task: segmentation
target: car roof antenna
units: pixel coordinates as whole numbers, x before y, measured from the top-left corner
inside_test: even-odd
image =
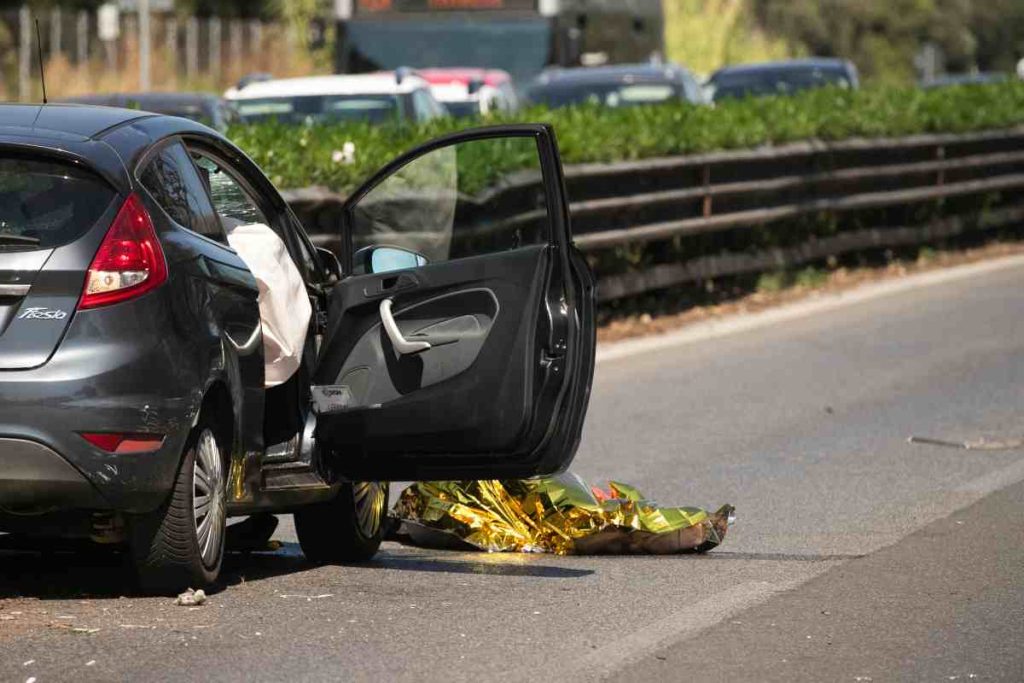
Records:
[[[37,36],[37,50],[41,81],[43,98],[43,105],[48,104],[46,89],[43,56],[41,41],[41,35],[38,17],[35,21],[35,25]]]

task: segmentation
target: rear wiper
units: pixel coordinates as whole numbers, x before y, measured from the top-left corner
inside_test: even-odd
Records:
[[[0,233],[0,244],[7,244],[31,246],[40,244],[40,238],[9,233]]]

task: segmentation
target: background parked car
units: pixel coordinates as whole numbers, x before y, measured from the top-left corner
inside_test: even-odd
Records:
[[[472,68],[436,68],[417,70],[416,74],[428,82],[435,98],[442,103],[451,115],[457,117],[464,117],[485,115],[496,112],[508,113],[516,111],[519,107],[519,98],[509,73],[501,70]]]
[[[731,66],[716,71],[707,82],[708,97],[717,102],[725,99],[751,96],[784,95],[824,86],[833,85],[848,88],[859,88],[859,77],[855,65],[847,60],[827,58],[813,58]]]
[[[227,92],[226,96],[233,104],[242,122],[255,122],[275,119],[290,124],[353,121],[380,123],[405,121],[422,122],[446,115],[447,111],[431,94],[429,84],[410,70],[400,69],[396,71],[356,75],[330,75],[272,80],[259,80]]]
[[[536,79],[528,91],[527,98],[531,102],[555,108],[585,103],[595,103],[610,107],[618,107],[678,101],[701,103],[705,102],[699,83],[690,71],[680,65],[646,64],[570,68],[566,69],[556,68],[545,71]]]
[[[922,82],[922,87],[927,88],[933,88],[946,87],[960,85],[977,85],[1001,83],[1008,82],[1011,78],[1011,74],[1003,72],[976,72],[970,73],[944,74],[933,79]]]
[[[62,102],[135,109],[166,115],[178,116],[196,121],[222,132],[237,118],[231,106],[223,99],[215,95],[203,93],[157,92],[146,93],[116,93],[81,96],[63,99]]]

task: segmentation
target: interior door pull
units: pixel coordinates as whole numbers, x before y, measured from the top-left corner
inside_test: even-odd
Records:
[[[431,349],[431,343],[424,341],[409,341],[405,339],[397,325],[392,314],[392,307],[393,303],[392,299],[388,298],[381,301],[380,306],[380,314],[383,326],[387,334],[394,349],[400,354],[405,355],[418,353]]]

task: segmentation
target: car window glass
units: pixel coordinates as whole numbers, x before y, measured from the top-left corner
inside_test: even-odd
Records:
[[[412,100],[415,117],[417,121],[425,121],[442,116],[445,112],[441,106],[426,89],[420,89],[412,92]]]
[[[116,195],[113,189],[98,177],[83,169],[67,164],[42,158],[2,154],[0,158],[0,251],[54,248],[77,239],[99,220]]]
[[[201,179],[185,148],[177,141],[161,149],[146,165],[140,177],[141,183],[171,219],[183,227],[226,244],[224,233],[212,218],[213,210]]]
[[[207,183],[215,210],[224,228],[228,232],[239,225],[250,224],[268,224],[266,217],[254,201],[241,185],[225,168],[209,157],[199,154],[196,158],[196,164]]]
[[[352,215],[353,246],[356,250],[374,245],[397,247],[425,256],[427,264],[503,251],[529,245],[545,243],[548,239],[548,216],[538,148],[534,138],[524,136],[480,139],[461,142],[434,150],[412,160],[374,187],[355,204]]]
[[[299,253],[300,266],[303,270],[308,280],[316,282],[321,280],[324,276],[324,269],[320,262],[320,258],[311,248],[306,241],[296,238],[295,243]],[[305,230],[302,225],[290,210],[288,213],[288,222],[290,229],[296,232]]]
[[[268,226],[281,236],[307,279],[317,280],[321,271],[317,258],[302,239],[288,239],[284,233],[302,230],[301,225],[290,211],[269,220],[267,216],[246,188],[226,166],[213,158],[199,152],[193,152],[197,168],[207,183],[217,215],[227,233],[241,225],[261,224]],[[296,250],[300,257],[295,259]]]
[[[385,94],[379,95],[368,94],[364,95],[318,95],[237,100],[235,106],[238,116],[243,122],[250,123],[274,120],[287,124],[321,123],[326,122],[354,122],[385,123],[399,119],[399,101],[396,96]]]

